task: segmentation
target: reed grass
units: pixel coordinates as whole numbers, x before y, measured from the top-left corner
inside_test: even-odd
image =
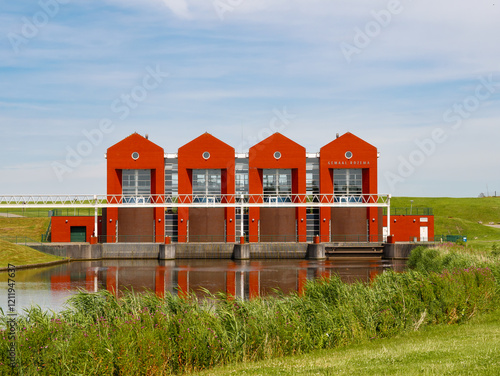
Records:
[[[7,351],[8,341],[5,331],[0,332],[0,374],[13,375],[53,375],[58,374],[107,375],[165,375],[199,371],[217,366],[308,353],[314,350],[333,348],[415,331],[432,324],[451,324],[463,322],[493,307],[497,302],[498,282],[490,266],[498,265],[494,259],[474,260],[466,253],[453,256],[420,250],[412,261],[417,269],[402,273],[386,272],[378,276],[370,283],[345,284],[337,277],[308,283],[303,296],[295,294],[253,299],[249,301],[233,300],[221,294],[199,301],[194,294],[185,298],[169,295],[161,299],[152,293],[138,294],[130,291],[118,299],[107,291],[92,293],[81,291],[69,299],[67,308],[56,314],[33,307],[18,319],[16,369],[8,367]],[[459,267],[439,269],[445,265]]]

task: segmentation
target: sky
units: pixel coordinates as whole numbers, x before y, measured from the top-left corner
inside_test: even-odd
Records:
[[[242,152],[277,131],[304,146],[308,152],[316,152],[339,134],[351,132],[378,148],[380,152],[378,178],[379,192],[400,196],[443,197],[476,197],[480,194],[500,194],[500,4],[493,0],[467,1],[393,0],[387,1],[319,0],[0,0],[0,194],[103,194],[106,190],[106,149],[134,132],[149,135],[149,139],[171,153],[206,131]]]

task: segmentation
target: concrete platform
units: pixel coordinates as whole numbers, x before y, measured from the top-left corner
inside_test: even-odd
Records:
[[[389,259],[407,259],[414,248],[421,245],[432,247],[433,243],[397,243],[393,244],[375,243],[322,243],[318,244],[308,243],[249,243],[245,244],[225,243],[176,243],[172,244],[152,243],[109,243],[92,245],[88,243],[40,243],[27,245],[44,253],[77,260],[106,259],[156,259],[161,260],[184,259],[236,259],[240,260],[251,259],[312,259],[321,260],[327,258],[336,258],[375,257]]]

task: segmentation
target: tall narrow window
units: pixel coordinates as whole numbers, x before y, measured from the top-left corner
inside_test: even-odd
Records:
[[[167,159],[165,165],[165,195],[177,195],[178,191],[178,166],[177,159]]]
[[[306,191],[308,195],[319,195],[319,158],[306,158]]]
[[[248,194],[249,185],[248,168],[248,158],[237,158],[235,161],[235,193],[239,195],[240,194]]]

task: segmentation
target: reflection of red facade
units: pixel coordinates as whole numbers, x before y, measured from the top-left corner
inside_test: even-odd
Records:
[[[67,291],[71,286],[71,281],[69,273],[64,275],[52,275],[51,278],[51,290],[56,291]]]

